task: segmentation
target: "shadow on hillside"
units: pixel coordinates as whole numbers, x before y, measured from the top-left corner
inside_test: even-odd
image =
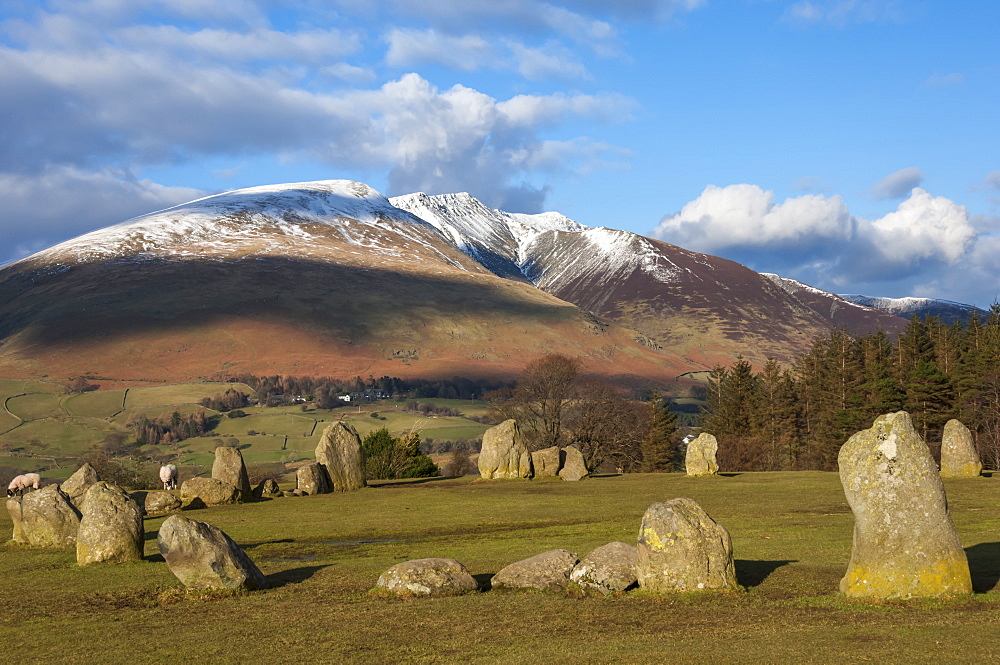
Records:
[[[323,564],[321,565],[305,566],[282,571],[265,576],[268,584],[268,588],[278,588],[290,584],[298,584],[310,578],[318,571],[333,564]]]
[[[737,580],[739,584],[747,588],[755,587],[759,585],[772,573],[777,569],[787,564],[797,562],[797,560],[778,560],[774,561],[752,560],[740,560],[738,559],[734,561]]]
[[[973,592],[978,593],[986,593],[994,589],[1000,581],[1000,542],[978,544],[964,549],[967,555],[972,580]]]

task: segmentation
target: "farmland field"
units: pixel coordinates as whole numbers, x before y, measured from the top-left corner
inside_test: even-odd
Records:
[[[125,405],[130,409],[168,405],[197,403],[202,399],[232,389],[252,395],[254,392],[250,387],[240,383],[192,383],[190,384],[174,384],[162,386],[138,388],[129,390]]]
[[[0,641],[22,661],[78,662],[80,644],[101,644],[100,662],[176,662],[180,660],[225,663],[277,661],[468,663],[946,663],[995,662],[1000,653],[1000,538],[1000,477],[946,481],[949,504],[972,569],[975,594],[955,599],[871,602],[844,599],[836,589],[850,556],[853,521],[835,472],[737,473],[717,478],[688,478],[679,474],[606,476],[571,484],[556,480],[486,482],[470,478],[381,483],[354,493],[292,498],[186,512],[186,516],[217,525],[244,546],[268,578],[271,589],[249,593],[184,593],[157,553],[155,533],[163,518],[147,518],[146,560],[138,564],[77,567],[72,550],[44,550],[9,545],[0,547],[0,596],[10,598],[30,587],[33,600],[0,615]],[[397,600],[368,595],[381,571],[403,560],[436,556],[453,557],[466,564],[482,583],[508,563],[557,547],[582,555],[611,540],[635,541],[641,515],[650,503],[682,496],[693,498],[731,532],[741,592],[669,594],[633,592],[608,598],[557,593],[487,591],[457,598]],[[0,514],[0,541],[9,536],[11,523],[6,513]]]

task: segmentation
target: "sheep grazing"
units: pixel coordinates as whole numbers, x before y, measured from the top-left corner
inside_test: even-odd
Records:
[[[23,496],[24,491],[30,488],[37,490],[40,486],[40,476],[36,473],[29,473],[19,475],[13,478],[10,483],[7,490],[7,498],[13,497],[16,493]]]
[[[171,464],[161,466],[159,473],[160,480],[162,481],[164,490],[171,490],[177,488],[178,470],[176,466]]]

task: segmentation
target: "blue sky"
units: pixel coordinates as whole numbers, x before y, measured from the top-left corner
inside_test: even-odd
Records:
[[[1000,295],[1000,48],[1000,3],[928,0],[422,0],[281,2],[264,0],[0,0],[0,264],[79,234],[208,193],[270,183],[340,178],[362,180],[387,195],[468,191],[490,205],[519,213],[558,210],[584,224],[627,229],[836,291],[888,296],[929,296],[987,305]]]

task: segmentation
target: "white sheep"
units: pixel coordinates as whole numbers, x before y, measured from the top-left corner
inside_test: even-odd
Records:
[[[163,490],[177,489],[178,470],[176,466],[171,464],[161,466],[159,473],[159,477],[163,484]]]
[[[36,473],[28,473],[19,475],[13,478],[10,483],[7,490],[7,498],[13,497],[16,493],[22,495],[27,488],[39,489],[40,483],[40,476]]]

